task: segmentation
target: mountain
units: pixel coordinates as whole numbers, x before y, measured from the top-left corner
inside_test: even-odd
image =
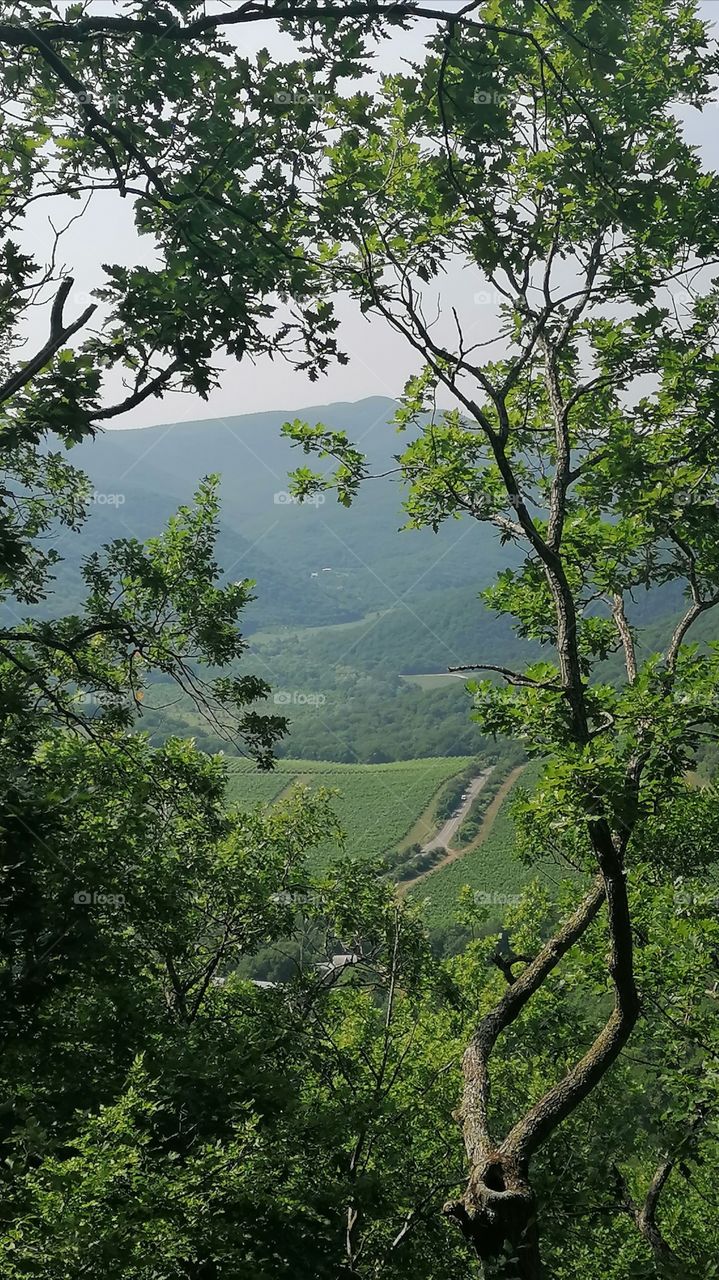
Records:
[[[217,553],[222,570],[232,579],[250,577],[256,581],[256,598],[242,617],[243,630],[254,635],[242,669],[256,672],[270,683],[278,710],[290,717],[291,731],[281,750],[297,757],[363,761],[472,753],[483,745],[460,678],[441,685],[421,678],[470,661],[520,666],[540,651],[516,637],[507,619],[493,616],[476,597],[500,567],[519,561],[517,549],[501,545],[494,529],[469,520],[449,521],[438,531],[399,531],[405,519],[393,456],[407,445],[390,426],[396,403],[382,397],[359,401],[129,430],[110,429],[72,451],[72,461],[89,473],[95,491],[90,516],[80,533],[62,533],[55,542],[65,558],[47,608],[54,614],[71,610],[82,597],[80,566],[86,554],[116,537],[146,538],[159,532],[179,505],[190,502],[200,480],[210,472],[221,475],[221,516]],[[367,453],[372,471],[383,476],[367,482],[349,511],[332,499],[299,505],[288,498],[288,472],[308,460],[280,434],[283,422],[298,417],[345,431]],[[169,711],[160,676],[145,702],[143,724],[155,742],[172,733],[193,734],[210,751],[227,745],[210,733],[188,702],[173,702]],[[638,594],[629,611],[634,622],[648,627],[648,645],[661,647],[669,618],[680,608],[680,587],[672,583],[658,591]],[[607,663],[607,678],[622,678],[618,657]]]
[[[144,429],[106,431],[75,449],[72,460],[89,473],[96,493],[91,515],[80,536],[70,535],[62,548],[75,575],[83,554],[111,537],[132,535],[142,538],[156,532],[179,503],[189,501],[200,479],[211,472],[221,474],[222,523],[217,552],[223,569],[232,576],[257,579],[257,601],[247,613],[247,630],[274,625],[321,625],[354,620],[428,592],[470,585],[476,593],[505,558],[492,531],[468,522],[450,522],[439,531],[398,531],[404,520],[401,487],[391,475],[367,483],[349,512],[328,494],[304,505],[290,500],[287,473],[307,460],[279,433],[283,422],[299,415],[295,410],[171,424]],[[393,455],[406,445],[389,424],[396,405],[392,400],[374,397],[359,402],[315,406],[299,411],[304,420],[346,430],[367,454],[373,471],[384,472],[393,467]]]

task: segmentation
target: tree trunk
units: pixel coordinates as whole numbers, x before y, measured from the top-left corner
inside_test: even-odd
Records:
[[[511,1157],[495,1152],[474,1169],[462,1200],[447,1204],[443,1212],[456,1221],[483,1265],[485,1280],[542,1280],[542,1272],[534,1197],[526,1170]]]

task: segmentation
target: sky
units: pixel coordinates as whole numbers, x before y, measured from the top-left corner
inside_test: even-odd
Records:
[[[224,362],[220,385],[205,402],[196,396],[177,395],[147,402],[117,424],[127,428],[179,421],[232,416],[270,409],[286,410],[292,414],[306,406],[339,401],[352,401],[373,395],[398,397],[407,378],[417,371],[417,358],[405,341],[380,318],[363,317],[353,303],[340,298],[336,309],[340,318],[339,343],[350,359],[347,366],[336,365],[315,384],[281,360],[260,359],[255,365]],[[132,207],[114,194],[95,194],[88,211],[63,234],[61,259],[74,276],[73,307],[80,311],[90,300],[90,291],[102,281],[102,262],[131,263],[152,262],[152,244],[147,238],[139,239],[132,223]],[[486,283],[472,271],[452,269],[442,284],[442,303],[447,309],[454,304],[467,319],[467,335],[474,341],[486,341],[496,333],[497,311]],[[719,104],[704,113],[684,109],[681,114],[687,141],[699,147],[707,167],[719,168]],[[271,22],[233,29],[232,39],[240,51],[250,54],[265,46],[276,56],[287,56],[293,47],[289,37],[281,35]],[[377,66],[385,70],[418,53],[432,25],[425,21],[383,44]],[[51,235],[41,201],[28,225],[25,240],[40,256]],[[36,313],[28,331],[28,350],[42,343],[47,317]],[[703,18],[719,22],[719,0],[702,0],[700,8]],[[92,12],[116,12],[116,7],[107,0],[94,0]],[[435,0],[435,4],[452,11],[457,0]],[[78,206],[70,203],[65,218],[77,213]],[[219,12],[222,6],[211,1],[207,12]],[[61,211],[55,211],[55,225],[65,220]]]

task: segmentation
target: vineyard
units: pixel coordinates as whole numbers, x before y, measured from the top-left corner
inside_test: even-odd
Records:
[[[511,788],[486,840],[477,848],[468,852],[465,856],[430,874],[417,887],[413,896],[424,901],[424,917],[430,929],[440,928],[455,920],[460,891],[466,884],[479,895],[495,919],[501,919],[506,907],[531,879],[541,879],[550,884],[557,883],[565,874],[553,865],[526,867],[516,853],[514,824],[511,812],[512,802],[518,787],[531,790],[542,766],[534,762],[526,768]]]
[[[228,760],[228,797],[232,803],[248,807],[261,803],[270,803],[296,784],[327,788],[337,792],[333,805],[345,835],[345,852],[353,857],[368,857],[385,853],[403,841],[444,783],[466,768],[472,762],[466,757],[443,757],[374,765],[346,765],[317,761],[280,759],[272,773],[260,774],[249,760]],[[339,851],[335,846],[328,844],[319,848],[312,859],[316,866],[326,865]]]
[[[244,808],[273,802],[297,785],[328,788],[336,793],[333,806],[345,835],[344,851],[352,857],[369,857],[384,854],[406,842],[408,835],[416,830],[420,816],[428,822],[435,801],[441,811],[442,796],[451,798],[446,786],[450,779],[458,779],[476,763],[465,757],[426,759],[378,765],[346,765],[320,761],[279,759],[272,773],[259,773],[250,760],[228,760],[228,799]],[[509,792],[485,841],[462,857],[431,873],[409,893],[425,902],[424,915],[430,929],[442,928],[455,919],[460,890],[465,884],[486,897],[496,919],[502,917],[504,907],[530,879],[538,877],[552,884],[562,877],[555,866],[527,868],[515,851],[515,835],[511,807],[518,785],[531,790],[541,766],[535,763],[526,767]],[[325,866],[342,851],[328,843],[314,852],[311,860],[317,869]]]

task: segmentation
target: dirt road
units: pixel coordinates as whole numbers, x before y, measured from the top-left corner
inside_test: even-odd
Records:
[[[493,770],[489,768],[473,779],[468,788],[466,798],[462,802],[458,810],[446,821],[433,838],[422,846],[422,852],[429,852],[441,847],[447,848],[467,816],[473,802],[477,797],[485,785]]]
[[[448,865],[474,851],[484,843],[492,829],[495,820],[507,795],[522,772],[525,766],[520,764],[510,772],[491,801],[484,816],[479,833],[471,844],[450,850],[437,864],[410,880],[399,882],[397,887],[399,896],[403,897],[435,872],[443,869]],[[424,848],[435,847],[434,840],[431,844]],[[479,783],[481,776],[474,780]]]

